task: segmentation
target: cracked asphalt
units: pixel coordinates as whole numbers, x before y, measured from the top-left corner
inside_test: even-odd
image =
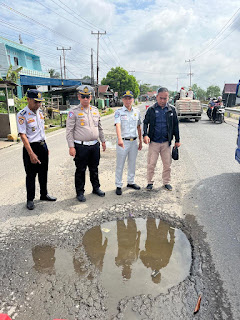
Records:
[[[230,281],[218,264],[227,258],[225,250],[220,257],[216,244],[219,240],[214,230],[221,232],[217,219],[206,219],[207,208],[214,212],[214,201],[207,203],[213,198],[205,196],[211,193],[207,186],[220,188],[212,182],[220,173],[211,171],[207,174],[203,164],[202,170],[198,170],[200,160],[193,158],[200,154],[199,150],[195,153],[192,132],[200,141],[199,130],[210,125],[203,121],[196,123],[181,123],[180,127],[183,145],[180,150],[180,160],[172,164],[172,178],[173,192],[168,192],[162,189],[160,174],[156,174],[153,192],[145,191],[146,181],[146,168],[147,146],[139,153],[137,164],[136,182],[143,187],[139,192],[125,188],[121,197],[115,195],[114,177],[115,165],[115,135],[112,115],[102,120],[109,147],[106,152],[101,154],[100,167],[100,176],[101,188],[107,193],[104,199],[91,194],[91,187],[88,180],[86,187],[86,203],[78,203],[75,197],[74,186],[74,164],[68,153],[64,129],[48,135],[47,140],[50,151],[49,192],[58,197],[58,201],[51,204],[39,201],[36,195],[36,208],[30,213],[25,207],[25,179],[21,155],[21,145],[16,145],[0,151],[0,158],[2,165],[0,171],[1,180],[0,184],[1,192],[0,221],[1,232],[0,237],[0,312],[7,313],[15,320],[48,320],[59,318],[72,320],[79,319],[220,319],[238,319],[239,306],[235,302],[234,295],[229,294]],[[88,230],[105,222],[122,220],[129,217],[134,218],[153,218],[162,220],[183,231],[191,244],[192,263],[188,275],[185,280],[171,288],[165,293],[151,295],[143,293],[136,296],[124,296],[116,305],[114,313],[109,306],[109,293],[101,279],[101,272],[90,260],[83,247],[83,237]],[[55,258],[49,265],[46,272],[41,271],[34,262],[34,251],[43,247],[54,250]],[[202,297],[201,307],[197,314],[192,314],[200,293]],[[236,174],[235,179],[240,182],[238,167],[233,161],[232,170]],[[235,215],[234,196],[229,211]],[[227,129],[233,136],[235,127],[228,126]],[[159,161],[156,172],[161,172],[161,165]],[[239,247],[234,248],[234,255],[238,254]],[[239,257],[228,261],[238,263]],[[223,157],[220,167],[225,170]],[[145,105],[140,105],[140,109],[144,112]],[[231,233],[235,232],[234,226],[231,226]],[[234,291],[237,300],[239,293]],[[222,184],[227,182],[222,178]],[[191,142],[193,146],[189,152]],[[230,174],[229,167],[226,173]],[[126,171],[124,177],[126,183]]]

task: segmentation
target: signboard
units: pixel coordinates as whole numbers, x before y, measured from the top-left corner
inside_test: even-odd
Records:
[[[8,106],[10,107],[14,106],[14,99],[8,99]]]

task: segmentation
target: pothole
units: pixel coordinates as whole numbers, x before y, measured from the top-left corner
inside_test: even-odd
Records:
[[[119,301],[127,296],[131,297],[143,294],[148,294],[157,295],[161,293],[166,293],[168,289],[180,283],[189,275],[191,263],[191,246],[185,234],[180,230],[159,219],[151,218],[144,219],[140,218],[135,219],[129,218],[129,219],[107,222],[89,229],[84,235],[81,248],[79,247],[72,253],[64,249],[56,248],[49,246],[37,246],[32,249],[32,256],[35,270],[41,273],[55,274],[60,276],[66,274],[70,276],[76,274],[82,276],[86,275],[85,262],[80,252],[78,259],[78,250],[84,248],[86,254],[91,262],[100,273],[100,280],[104,288],[108,291],[109,295],[107,306],[112,315],[116,313],[116,309]]]

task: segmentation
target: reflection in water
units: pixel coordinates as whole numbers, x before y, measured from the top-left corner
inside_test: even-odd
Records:
[[[124,279],[131,279],[131,267],[132,263],[138,259],[139,251],[140,251],[139,247],[141,231],[137,232],[137,228],[135,220],[131,219],[127,219],[127,225],[126,226],[123,220],[117,222],[117,228],[118,250],[118,255],[115,259],[115,262],[118,267],[122,265],[122,275]]]
[[[76,251],[75,252],[73,256],[73,264],[75,272],[81,276],[85,274],[86,274],[87,270],[84,267],[85,262],[84,261],[84,257],[82,257],[80,252],[81,252],[79,247],[74,250]],[[79,248],[79,251],[78,249]]]
[[[96,226],[87,231],[83,238],[83,244],[86,252],[89,257],[90,261],[100,270],[98,271],[102,271],[104,257],[106,250],[108,239],[106,238],[105,237],[104,244],[102,244],[102,233],[101,228],[100,226]]]
[[[34,269],[39,272],[42,273],[55,273],[54,265],[55,263],[55,248],[52,247],[47,245],[48,246],[35,246],[32,250],[32,255],[34,263]]]
[[[152,281],[156,283],[160,283],[161,279],[161,274],[156,272],[168,265],[172,252],[175,240],[174,230],[166,222],[160,221],[158,227],[156,224],[156,220],[153,218],[148,218],[146,223],[147,227],[147,238],[145,242],[145,250],[140,251],[140,259],[147,268],[151,267],[152,271],[155,270],[157,275],[152,277]],[[170,240],[167,239],[170,234]]]

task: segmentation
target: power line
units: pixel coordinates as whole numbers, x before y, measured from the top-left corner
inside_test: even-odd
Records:
[[[68,9],[68,11],[65,9],[61,6],[60,7],[64,9],[62,10],[64,10],[69,13],[69,10],[71,15],[74,14],[80,18],[80,20],[83,20],[85,24],[86,22],[92,29],[93,27],[98,29],[102,30],[104,29],[100,28],[87,20],[88,19],[83,18],[83,17],[73,10],[60,0],[57,0]],[[57,3],[53,0],[50,0],[55,3]]]
[[[52,32],[59,35],[59,36],[63,37],[80,45],[81,46],[85,47],[89,49],[90,48],[82,44],[77,41],[70,38],[62,34],[47,26],[32,18],[12,8],[3,3],[0,3],[0,5],[11,11],[12,11],[17,14],[25,18],[26,19],[30,20],[43,27],[46,28]]]
[[[76,26],[76,25],[87,30],[91,30],[91,29],[78,24],[79,23],[76,23],[62,15],[56,12],[55,10],[51,9],[39,1],[38,0],[34,0],[38,3],[47,9],[51,10],[54,13],[64,19],[68,21]],[[55,1],[51,0],[52,2],[56,3]]]
[[[237,19],[239,17],[236,17],[229,25],[229,23],[233,18],[233,17],[237,15],[237,14],[240,10],[240,8],[238,8],[238,9],[233,15],[227,22],[223,27],[217,34],[210,42],[205,49],[201,51],[192,58],[195,59],[206,53],[210,51],[209,47],[213,45],[228,28],[233,25],[233,24]],[[228,35],[229,36],[234,30]],[[222,40],[223,41],[226,37]]]

